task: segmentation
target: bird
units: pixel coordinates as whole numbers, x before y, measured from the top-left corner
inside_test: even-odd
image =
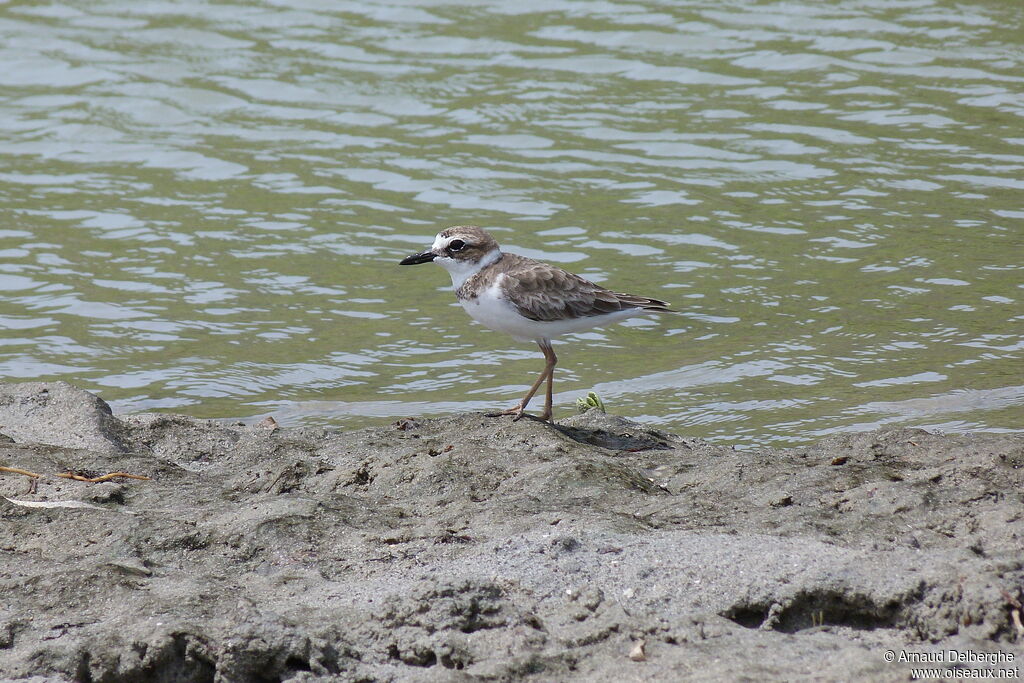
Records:
[[[667,302],[657,299],[612,291],[554,265],[512,253],[505,253],[491,234],[478,226],[460,225],[441,230],[428,250],[402,258],[398,265],[413,265],[433,262],[445,268],[450,275],[457,300],[472,318],[490,329],[511,335],[516,341],[537,343],[545,357],[545,367],[517,406],[487,416],[513,415],[515,422],[523,417],[527,407],[543,382],[547,380],[545,406],[538,419],[552,422],[552,386],[557,357],[552,346],[552,339],[565,334],[579,332],[652,312],[675,312]]]

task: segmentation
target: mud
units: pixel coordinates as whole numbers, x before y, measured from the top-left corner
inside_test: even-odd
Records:
[[[100,399],[65,383],[0,384],[0,465],[43,475],[0,472],[0,674],[8,681],[450,681],[909,680],[914,658],[985,656],[955,666],[978,669],[1021,667],[1024,638],[1014,620],[1024,584],[1024,435],[938,435],[907,429],[836,436],[808,448],[738,452],[592,411],[554,424],[471,415],[403,420],[386,427],[351,432],[219,423],[169,415],[113,415]],[[89,478],[116,471],[151,477],[90,483],[55,476],[71,472]]]

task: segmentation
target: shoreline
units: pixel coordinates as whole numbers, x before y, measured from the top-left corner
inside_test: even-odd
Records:
[[[350,431],[306,427],[240,426],[167,414],[113,415],[103,400],[65,383],[0,384],[0,465],[43,475],[37,478],[6,471],[0,475],[0,564],[6,604],[0,608],[0,672],[11,679],[123,681],[156,680],[236,681],[463,680],[793,680],[906,680],[912,667],[935,652],[972,652],[967,668],[1020,667],[1024,637],[1017,627],[1024,584],[1024,434],[937,434],[906,428],[837,435],[806,447],[736,451],[592,411],[553,425],[465,414]],[[93,483],[58,477],[64,471],[90,479],[114,472],[151,477],[149,481],[121,478]]]

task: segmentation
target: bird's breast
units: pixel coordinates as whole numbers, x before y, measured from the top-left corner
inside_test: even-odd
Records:
[[[497,281],[486,288],[478,290],[471,296],[464,296],[460,293],[459,302],[467,313],[475,320],[490,329],[511,334],[515,336],[523,336],[523,325],[531,322],[521,316],[516,309],[505,297]]]

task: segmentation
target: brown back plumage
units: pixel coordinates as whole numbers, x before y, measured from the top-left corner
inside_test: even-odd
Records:
[[[500,260],[469,278],[457,292],[460,299],[471,298],[474,290],[482,291],[494,283],[503,274],[508,276],[501,281],[501,287],[507,298],[522,316],[535,321],[553,321],[567,318],[596,316],[634,308],[656,311],[673,312],[664,301],[630,294],[613,292],[573,273],[549,264],[514,254],[503,254]]]

